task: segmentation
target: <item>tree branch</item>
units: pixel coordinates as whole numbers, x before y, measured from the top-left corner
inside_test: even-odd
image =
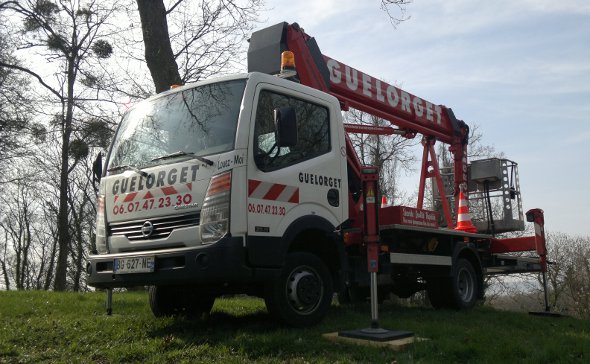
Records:
[[[184,0],[178,0],[175,4],[170,7],[171,8],[166,11],[166,15],[169,15],[177,6],[181,4]]]
[[[381,0],[381,9],[387,13],[390,19],[390,21],[394,28],[402,22],[409,19],[410,17],[406,15],[406,5],[412,3],[412,0]],[[395,5],[399,9],[400,15],[398,16],[394,16],[391,11],[389,7]]]
[[[48,90],[57,97],[58,97],[60,101],[64,102],[64,98],[61,94],[46,83],[44,81],[41,76],[27,68],[12,64],[5,63],[1,61],[0,62],[0,67],[3,67],[20,71],[32,76],[36,78],[40,84]]]

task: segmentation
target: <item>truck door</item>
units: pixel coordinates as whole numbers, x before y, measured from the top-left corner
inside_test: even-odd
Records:
[[[336,227],[343,221],[344,209],[347,205],[346,181],[343,177],[345,169],[346,157],[341,151],[343,137],[335,124],[334,119],[339,116],[328,98],[324,99],[276,86],[262,83],[258,85],[255,95],[252,125],[250,135],[248,182],[248,240],[257,243],[264,242],[265,256],[269,256],[274,241],[281,238],[289,226],[300,217],[312,216]],[[292,107],[296,116],[297,144],[291,147],[278,147],[276,141],[276,129],[273,115],[276,108]]]

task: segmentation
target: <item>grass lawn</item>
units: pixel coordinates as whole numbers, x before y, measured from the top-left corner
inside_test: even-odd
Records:
[[[318,326],[307,329],[292,329],[279,326],[267,313],[262,300],[251,298],[218,299],[209,318],[203,322],[171,318],[153,318],[147,303],[147,294],[142,292],[114,293],[114,316],[106,316],[104,310],[104,293],[60,293],[35,291],[17,292],[0,292],[0,363],[76,362],[105,363],[133,362],[152,363],[348,363],[514,363],[590,363],[590,322],[568,318],[549,318],[499,311],[482,307],[467,312],[439,311],[428,308],[406,308],[385,304],[380,309],[381,327],[411,331],[430,340],[413,345],[403,352],[396,352],[386,349],[329,342],[321,337],[323,333],[368,327],[370,319],[370,305],[333,306],[327,318]]]

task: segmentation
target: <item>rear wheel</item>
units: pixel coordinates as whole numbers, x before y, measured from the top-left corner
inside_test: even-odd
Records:
[[[478,278],[474,268],[470,261],[461,257],[457,262],[456,268],[452,277],[450,286],[452,291],[451,298],[451,304],[454,309],[467,309],[471,308],[476,304],[478,296]]]
[[[194,318],[200,318],[205,314],[209,313],[214,303],[215,297],[208,292],[199,289],[195,287],[150,286],[149,291],[149,299],[150,307],[154,316],[159,317],[182,315]]]
[[[317,323],[325,316],[331,303],[333,292],[333,284],[331,275],[325,264],[316,256],[310,253],[298,252],[287,255],[285,264],[280,273],[267,287],[265,301],[268,311],[279,320],[288,325],[298,327],[306,327]]]
[[[478,277],[471,262],[464,258],[458,258],[451,277],[438,277],[429,279],[427,286],[428,295],[431,305],[435,308],[470,309],[476,304],[479,293]]]

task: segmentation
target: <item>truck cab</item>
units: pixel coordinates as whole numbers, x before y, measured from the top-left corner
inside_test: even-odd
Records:
[[[104,288],[151,285],[150,302],[155,315],[188,312],[199,313],[208,309],[217,295],[233,292],[251,293],[268,298],[269,291],[280,290],[267,283],[282,274],[294,274],[297,280],[288,289],[314,291],[303,298],[291,293],[292,310],[314,320],[313,311],[324,308],[338,278],[334,273],[340,264],[338,240],[333,233],[348,217],[348,187],[344,133],[338,101],[333,96],[278,77],[255,72],[175,88],[138,103],[123,116],[108,153],[100,182],[95,255],[89,256],[89,285]],[[282,272],[287,261],[293,266],[293,252],[303,254],[309,268],[295,272]]]

